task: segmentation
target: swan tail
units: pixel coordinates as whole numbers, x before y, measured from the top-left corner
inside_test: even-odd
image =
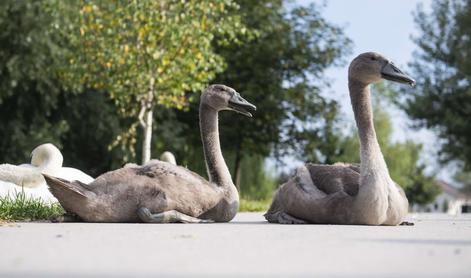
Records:
[[[273,200],[268,210],[264,215],[265,218],[268,222],[273,223],[278,223],[278,219],[279,215],[282,211],[283,210],[279,200],[278,198],[279,190],[281,189],[278,189],[274,194]]]
[[[82,217],[83,215],[87,215],[88,209],[91,203],[95,200],[96,194],[88,189],[86,184],[79,181],[75,181],[69,182],[69,181],[47,175],[44,175],[50,191],[57,199],[66,212]]]
[[[71,182],[44,174],[43,175],[46,181],[52,194],[60,201],[63,199],[67,199],[72,197],[75,198],[87,198],[89,197],[87,193],[92,192],[83,187],[82,183],[78,181]]]

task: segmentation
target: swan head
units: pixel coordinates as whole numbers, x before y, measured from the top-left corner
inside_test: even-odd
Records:
[[[227,86],[218,84],[214,84],[209,86],[202,94],[201,103],[208,105],[217,111],[226,110],[230,110],[235,111],[249,117],[252,117],[251,111],[252,112],[256,111],[256,106],[248,102],[248,101],[241,97],[239,93],[233,89]]]
[[[162,161],[168,162],[172,164],[177,165],[175,156],[170,152],[168,151],[166,151],[161,154],[160,159]]]
[[[41,172],[48,174],[53,174],[57,170],[61,168],[63,163],[63,157],[61,153],[58,148],[54,145],[50,143],[46,143],[39,146],[34,149],[31,154],[32,158],[31,160],[31,164],[39,168]]]
[[[407,75],[394,65],[391,61],[380,54],[373,52],[366,52],[356,57],[351,63],[349,69],[349,78],[359,81],[365,84],[377,83],[383,79],[389,80],[395,82],[407,84],[411,86],[415,86],[415,80]]]

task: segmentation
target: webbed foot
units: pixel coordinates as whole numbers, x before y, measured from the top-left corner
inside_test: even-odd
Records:
[[[151,214],[150,210],[144,207],[142,207],[138,210],[138,214],[141,220],[146,223],[212,223],[215,221],[211,220],[201,219],[190,216],[179,212],[175,210],[171,210],[155,214]]]
[[[308,222],[307,221],[296,218],[284,212],[280,212],[278,215],[278,223],[283,224],[308,224]]]

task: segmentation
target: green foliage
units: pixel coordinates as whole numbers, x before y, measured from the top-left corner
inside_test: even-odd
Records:
[[[406,111],[412,118],[417,120],[418,125],[433,128],[444,141],[442,145],[442,158],[444,162],[455,159],[463,161],[465,169],[471,169],[471,126],[469,122],[471,115],[471,57],[470,39],[471,35],[471,0],[433,0],[431,13],[426,13],[422,6],[418,7],[414,17],[420,34],[413,39],[420,50],[414,55],[415,59],[411,64],[413,75],[417,80],[417,88],[412,91],[406,91],[407,101],[404,105]]]
[[[242,21],[248,28],[256,30],[258,34],[257,38],[246,41],[240,46],[229,45],[218,50],[230,66],[216,78],[217,82],[227,84],[237,89],[249,100],[257,105],[258,109],[253,120],[235,116],[223,116],[221,120],[221,134],[222,140],[235,147],[237,152],[264,155],[274,154],[279,157],[291,150],[297,153],[305,148],[301,141],[305,138],[318,139],[318,126],[336,106],[334,102],[329,102],[320,95],[320,91],[326,84],[322,83],[324,70],[330,66],[341,64],[341,58],[350,51],[350,40],[345,37],[341,29],[325,20],[321,14],[322,6],[314,4],[306,7],[298,6],[289,9],[284,6],[284,2],[275,0],[264,1],[239,1]],[[237,125],[237,129],[231,128]]]
[[[274,191],[278,186],[278,182],[277,177],[273,176],[271,170],[266,169],[265,158],[259,155],[253,155],[247,154],[241,162],[240,169],[242,174],[240,177],[240,188],[239,186],[240,197],[247,200],[270,200]],[[229,169],[234,169],[236,160],[235,159],[236,154],[233,150],[223,153]]]
[[[409,203],[414,204],[425,205],[434,201],[437,196],[441,193],[440,187],[436,184],[435,180],[431,177],[424,175],[423,166],[419,166],[412,170],[410,176],[407,178],[411,179],[405,188],[405,192],[408,197]]]
[[[275,182],[265,173],[263,157],[274,153],[278,157],[290,152],[300,154],[331,148],[336,144],[328,134],[335,132],[330,124],[337,114],[336,103],[324,99],[319,92],[328,85],[321,81],[325,68],[341,63],[351,44],[339,28],[326,21],[321,15],[322,5],[287,9],[282,1],[238,1],[241,7],[229,1],[70,1],[48,0],[35,2],[6,0],[0,3],[0,109],[3,118],[0,127],[0,162],[25,163],[32,149],[41,143],[52,142],[62,150],[66,165],[79,168],[95,176],[131,160],[134,150],[128,147],[143,138],[137,134],[136,118],[148,98],[151,77],[155,76],[151,109],[155,108],[155,118],[159,124],[153,128],[159,139],[153,141],[154,158],[164,149],[176,153],[178,162],[204,175],[205,171],[198,124],[197,104],[198,94],[208,81],[231,85],[260,108],[253,120],[231,113],[221,113],[222,146],[231,169],[241,169],[241,195],[255,199],[269,198]],[[106,148],[115,138],[127,144],[111,150]],[[194,102],[188,111],[179,111],[188,101]]]
[[[42,2],[20,1],[7,0],[0,2],[0,112],[2,120],[0,127],[0,161],[7,161],[11,163],[24,162],[29,156],[31,151],[38,143],[49,141],[59,145],[59,137],[68,130],[67,124],[63,120],[54,118],[52,114],[58,104],[58,98],[61,93],[60,85],[57,81],[57,77],[50,65],[62,59],[63,53],[56,35],[50,32],[48,27],[51,23],[52,19],[42,11],[43,6]]]
[[[265,160],[262,156],[257,156],[247,155],[241,164],[241,172],[244,173],[241,177],[240,187],[241,197],[243,198],[255,200],[267,200],[271,198],[274,190],[278,187],[277,181],[274,177],[270,175],[270,172],[265,169]],[[233,159],[228,161],[234,161]]]
[[[322,82],[325,68],[343,63],[341,58],[349,52],[351,44],[340,28],[326,21],[321,14],[322,6],[315,4],[305,7],[297,6],[291,9],[286,8],[284,2],[276,0],[246,1],[241,0],[239,12],[243,25],[257,34],[255,37],[241,38],[241,45],[234,44],[218,46],[217,51],[229,65],[223,72],[217,75],[214,82],[226,84],[236,89],[248,100],[257,105],[257,111],[252,119],[231,113],[220,113],[220,133],[223,151],[236,183],[244,190],[245,182],[237,178],[249,175],[241,166],[248,155],[266,157],[272,154],[278,158],[286,154],[303,154],[326,146],[312,142],[322,141],[325,137],[324,123],[335,117],[337,113],[337,106],[335,102],[326,100],[319,92],[328,85]],[[197,121],[194,117],[198,112],[197,97],[195,103],[191,105],[189,111],[177,112],[177,119],[183,123],[182,132],[187,139],[187,146],[197,146],[201,144]],[[192,167],[199,162],[189,159],[195,154],[186,150],[178,155]],[[201,161],[201,153],[198,149],[196,158]],[[264,182],[260,179],[257,184]]]
[[[69,64],[65,66],[61,72],[61,77],[75,87],[86,86],[94,89],[107,91],[114,100],[122,116],[138,118],[144,128],[152,123],[142,121],[143,113],[151,113],[155,105],[160,105],[182,109],[186,103],[185,91],[199,92],[224,66],[224,59],[213,51],[213,44],[217,35],[217,44],[227,44],[235,40],[237,35],[246,32],[245,28],[241,25],[238,17],[233,15],[238,6],[228,0],[208,1],[100,1],[86,0],[72,3],[57,0],[56,5],[59,12],[71,8],[77,12],[58,20],[57,27],[70,43],[73,50],[68,59]],[[127,131],[117,138],[117,142],[125,143],[134,154],[137,121]]]
[[[241,198],[240,203],[239,212],[266,212],[268,209],[270,205],[271,201],[269,200],[253,200]]]
[[[15,196],[8,195],[0,198],[0,220],[11,221],[24,221],[47,220],[52,216],[56,215],[60,215],[64,213],[64,211],[61,206],[57,203],[52,204],[48,204],[43,201],[39,197],[38,199],[30,198],[26,197],[24,191],[18,191],[20,192],[15,192]]]
[[[1,42],[0,47],[0,113],[2,117],[0,128],[0,161],[17,164],[29,162],[31,150],[42,143],[51,142],[60,148],[64,156],[64,164],[79,168],[94,176],[122,165],[123,161],[129,155],[128,150],[118,149],[108,152],[107,147],[123,130],[122,126],[129,126],[128,122],[119,118],[114,105],[103,93],[88,90],[81,94],[63,90],[63,82],[57,74],[57,66],[62,64],[68,51],[68,42],[56,32],[51,32],[51,26],[55,26],[53,14],[59,16],[57,11],[51,12],[51,1],[1,1],[0,6],[0,38]],[[61,10],[60,15],[66,16],[67,10]]]
[[[237,7],[230,1],[80,1],[78,18],[79,24],[71,25],[72,29],[64,28],[78,52],[73,53],[69,61],[72,76],[68,76],[69,71],[62,73],[79,84],[86,84],[97,89],[106,89],[117,102],[123,105],[122,109],[128,111],[136,108],[131,105],[148,91],[150,78],[155,76],[155,87],[158,103],[173,107],[181,108],[184,103],[183,93],[189,90],[200,91],[208,80],[214,77],[215,72],[222,70],[223,62],[220,56],[213,52],[211,44],[215,36],[234,38],[236,34],[235,28],[242,28],[237,18],[229,14]],[[228,43],[228,39],[221,39],[219,43]]]
[[[422,149],[421,145],[416,143],[411,139],[401,142],[391,142],[392,129],[390,116],[385,109],[387,104],[384,100],[384,95],[391,95],[391,88],[381,84],[374,87],[372,92],[373,96],[373,101],[374,123],[378,140],[392,179],[398,184],[403,187],[405,191],[410,203],[425,204],[433,201],[440,191],[434,181],[434,177],[424,174],[424,166],[419,164],[420,153]],[[347,162],[360,163],[360,155],[359,151],[360,147],[356,128],[347,135],[338,139],[339,143],[336,150],[330,152],[325,159],[328,163],[343,162]]]
[[[54,118],[62,120],[67,123],[68,130],[60,136],[61,151],[64,156],[64,165],[80,169],[95,177],[111,169],[120,168],[125,162],[130,160],[132,155],[128,149],[122,147],[109,150],[108,145],[130,125],[131,121],[120,117],[113,102],[103,93],[92,91],[87,91],[79,94],[63,93],[59,96],[58,107],[53,113]]]

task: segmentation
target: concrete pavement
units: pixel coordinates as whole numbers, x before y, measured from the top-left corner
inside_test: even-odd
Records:
[[[408,220],[415,222],[415,226],[382,227],[317,225],[283,225],[267,224],[260,213],[240,213],[231,223],[217,224],[106,224],[74,223],[57,224],[51,223],[4,223],[0,225],[0,277],[18,277],[31,276],[57,277],[94,276],[98,277],[181,276],[214,276],[218,277],[235,276],[343,276],[376,277],[380,276],[401,277],[471,277],[471,216],[426,215],[411,215]]]

